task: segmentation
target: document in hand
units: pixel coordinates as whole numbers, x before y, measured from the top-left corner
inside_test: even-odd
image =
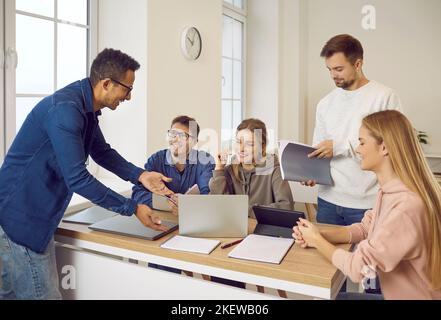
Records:
[[[153,193],[152,196],[152,203],[153,209],[161,211],[165,211],[170,212],[172,209],[169,203],[169,199],[165,196],[160,195]],[[191,194],[195,195],[200,194],[200,191],[197,184],[196,184],[189,188],[185,194]]]
[[[282,260],[294,243],[294,239],[281,238],[275,237],[250,234],[234,249],[227,255],[232,258],[264,262],[276,264],[280,264]]]
[[[200,193],[200,192],[199,188],[197,184],[194,185],[190,188],[187,190],[185,194],[190,195],[199,195]]]
[[[177,235],[174,236],[162,244],[160,248],[163,248],[181,251],[194,252],[198,253],[209,254],[219,245],[220,241],[216,240],[209,239],[195,238]]]
[[[169,199],[166,196],[160,195],[153,193],[152,196],[152,205],[153,209],[161,211],[165,211],[170,212],[172,209],[169,203]]]
[[[318,184],[327,185],[331,185],[333,184],[330,172],[330,163],[331,159],[326,159],[308,158],[308,154],[309,154],[317,149],[310,146],[298,143],[283,140],[279,142],[279,150],[282,179],[290,181],[296,181],[300,182],[304,181],[313,180]]]

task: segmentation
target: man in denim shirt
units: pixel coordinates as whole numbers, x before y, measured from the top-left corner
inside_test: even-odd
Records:
[[[74,192],[102,207],[127,216],[135,214],[145,226],[159,230],[166,229],[152,213],[150,208],[131,199],[127,199],[103,185],[88,172],[85,165],[88,155],[98,164],[117,175],[122,179],[137,185],[142,185],[154,192],[162,194],[173,194],[163,183],[169,179],[158,173],[150,173],[128,162],[107,144],[98,124],[98,117],[105,106],[114,111],[122,101],[130,100],[136,71],[140,66],[134,59],[118,50],[105,49],[96,58],[92,64],[90,78],[75,82],[45,98],[34,107],[24,122],[6,156],[0,171],[0,254],[2,261],[2,288],[0,288],[0,298],[13,299],[61,299],[55,260],[53,236]]]
[[[176,194],[185,194],[192,186],[197,185],[201,194],[209,194],[209,181],[211,178],[215,163],[214,158],[209,154],[205,152],[193,149],[197,142],[200,128],[195,119],[187,116],[179,116],[172,120],[170,131],[169,129],[167,133],[168,149],[161,150],[150,156],[145,165],[145,170],[157,172],[162,174],[172,179],[171,182],[166,183],[167,187]],[[152,192],[146,189],[141,185],[134,185],[132,197],[136,202],[152,206]],[[177,196],[175,195],[169,203],[174,214],[178,215],[177,200]]]
[[[202,151],[198,151],[193,148],[197,142],[200,128],[195,119],[187,116],[179,116],[172,120],[170,131],[169,129],[167,133],[167,138],[170,148],[159,151],[150,157],[145,165],[145,170],[161,173],[168,177],[172,178],[171,182],[166,183],[167,187],[175,193],[172,199],[169,203],[174,214],[178,215],[178,200],[176,194],[182,194],[186,193],[192,186],[197,185],[199,190],[200,194],[209,194],[209,184],[215,165],[215,159],[209,154]],[[134,185],[133,190],[132,199],[137,202],[152,206],[152,193],[141,185]],[[154,264],[148,264],[152,267],[177,273],[181,273],[181,270],[173,268],[161,266]]]

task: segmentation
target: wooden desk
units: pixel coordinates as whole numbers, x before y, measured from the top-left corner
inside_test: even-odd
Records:
[[[301,299],[309,298],[334,299],[345,279],[344,275],[314,249],[303,249],[295,243],[279,266],[271,264],[228,258],[228,254],[234,247],[222,250],[219,246],[209,255],[176,251],[160,248],[160,244],[179,232],[176,231],[156,241],[150,241],[95,231],[91,231],[87,226],[68,223],[61,223],[56,233],[57,249],[57,262],[61,279],[63,296],[69,299],[109,299],[123,299],[128,298],[141,299],[265,299],[277,297],[215,283],[146,267],[147,261],[197,273],[209,275],[291,292]],[[166,213],[157,213],[165,220],[176,221],[176,217]],[[249,232],[255,228],[255,220],[249,219]],[[220,239],[224,243],[235,239]],[[342,248],[349,249],[349,245],[341,245]]]

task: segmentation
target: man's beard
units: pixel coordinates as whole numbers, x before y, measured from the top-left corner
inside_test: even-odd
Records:
[[[173,150],[172,151],[172,157],[174,162],[177,163],[181,164],[185,164],[187,159],[188,155],[186,151],[187,150],[181,150],[177,148]]]
[[[346,89],[350,87],[355,83],[355,79],[352,80],[340,82],[335,82],[336,86],[343,89]]]

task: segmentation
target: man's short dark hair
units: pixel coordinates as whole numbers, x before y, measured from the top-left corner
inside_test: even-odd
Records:
[[[93,87],[102,79],[111,78],[120,81],[128,70],[136,71],[140,68],[140,64],[134,59],[128,55],[118,50],[106,48],[97,55],[92,64],[90,72],[90,80]]]
[[[188,116],[182,115],[183,116],[179,116],[173,119],[171,125],[172,126],[177,123],[181,124],[185,126],[190,130],[190,123],[193,122],[196,124],[196,128],[197,130],[196,135],[197,133],[196,138],[198,137],[200,130],[200,128],[198,124],[194,118]],[[190,134],[192,133],[191,131]]]
[[[334,37],[329,40],[323,48],[320,55],[322,57],[329,58],[336,53],[342,52],[351,63],[354,65],[357,59],[363,59],[364,52],[360,41],[350,35],[346,34],[342,34]]]

